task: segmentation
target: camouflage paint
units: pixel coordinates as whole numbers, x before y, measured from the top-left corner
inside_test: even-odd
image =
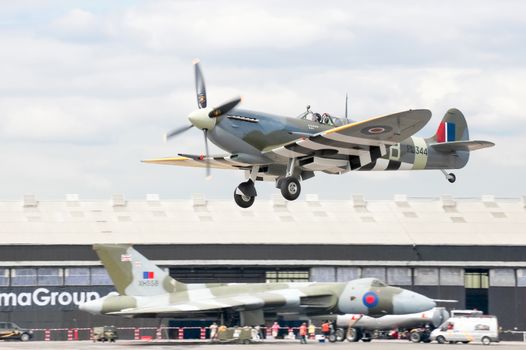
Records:
[[[264,314],[274,316],[281,314],[304,316],[351,313],[361,313],[373,316],[379,316],[391,313],[409,313],[427,310],[434,306],[434,302],[422,295],[400,288],[388,286],[376,279],[368,278],[338,283],[297,283],[185,284],[173,279],[129,245],[104,245],[100,244],[93,247],[106,268],[120,295],[111,295],[82,304],[79,309],[98,314],[118,315],[136,317],[173,317],[177,318],[194,317],[217,319],[218,315],[225,311],[234,312],[257,310],[263,310]],[[379,300],[372,305],[367,305],[363,296],[373,291]]]

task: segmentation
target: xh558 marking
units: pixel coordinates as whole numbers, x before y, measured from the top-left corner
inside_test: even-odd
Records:
[[[341,174],[350,171],[420,170],[427,169],[441,170],[449,182],[453,183],[457,177],[452,173],[448,173],[445,169],[460,169],[466,165],[471,151],[494,146],[493,142],[469,140],[467,123],[462,113],[457,108],[448,110],[438,127],[436,134],[427,138],[412,136],[428,123],[431,117],[431,111],[424,109],[411,110],[360,121],[352,121],[347,118],[347,105],[344,118],[312,112],[309,107],[299,117],[293,118],[234,108],[242,101],[239,97],[218,107],[207,107],[207,98],[204,79],[198,62],[194,62],[196,91],[198,108],[188,115],[190,124],[174,130],[165,136],[169,139],[194,127],[204,131],[205,155],[193,155],[181,153],[176,157],[143,160],[149,163],[205,168],[208,177],[211,168],[244,170],[247,179],[234,190],[234,199],[241,208],[248,208],[253,204],[257,193],[255,187],[255,181],[274,181],[286,200],[296,200],[301,192],[300,181],[314,177],[316,170],[331,174]],[[229,154],[218,156],[210,156],[208,150],[208,139]]]

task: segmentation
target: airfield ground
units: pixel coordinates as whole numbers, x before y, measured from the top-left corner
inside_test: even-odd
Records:
[[[495,347],[501,350],[512,349],[526,349],[526,342],[507,342],[493,343],[488,346],[474,343],[465,345],[463,344],[447,344],[443,345],[435,343],[427,344],[415,344],[404,341],[394,341],[376,340],[370,343],[365,343],[361,342],[355,343],[344,342],[332,343],[319,343],[311,342],[304,346],[298,342],[268,342],[248,345],[234,344],[213,344],[192,341],[186,342],[180,342],[152,341],[148,342],[136,341],[119,341],[115,343],[94,343],[90,341],[83,341],[69,342],[65,341],[47,342],[40,341],[19,342],[10,342],[0,343],[0,349],[37,349],[41,350],[50,349],[65,349],[69,350],[78,349],[153,349],[193,349],[197,348],[201,350],[211,349],[222,350],[247,348],[251,350],[264,349],[266,350],[279,348],[282,349],[323,349],[327,350],[334,349],[340,349],[387,350],[416,350],[425,349],[438,350],[445,349],[449,350],[462,349],[490,349]]]

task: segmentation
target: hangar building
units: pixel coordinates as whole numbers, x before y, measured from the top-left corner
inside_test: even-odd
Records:
[[[78,195],[66,195],[65,200],[43,200],[27,194],[21,201],[0,201],[0,321],[13,321],[26,328],[66,328],[113,324],[120,326],[155,326],[160,321],[93,316],[78,310],[77,305],[84,300],[104,295],[113,290],[110,280],[91,248],[92,243],[132,243],[146,256],[169,270],[172,276],[184,282],[344,281],[362,277],[375,277],[438,299],[456,299],[459,303],[447,305],[456,309],[475,308],[497,315],[503,329],[526,329],[526,198],[497,198],[490,196],[475,198],[416,198],[399,195],[389,200],[368,200],[360,195],[352,195],[349,200],[321,200],[314,194],[294,202],[287,202],[277,196],[270,200],[259,200],[251,209],[240,209],[229,200],[207,200],[198,194],[187,200],[161,200],[158,195],[147,195],[146,200],[127,200],[120,194],[106,200],[79,200]]]

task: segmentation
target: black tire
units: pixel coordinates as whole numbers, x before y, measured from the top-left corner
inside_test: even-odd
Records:
[[[337,341],[341,342],[345,340],[345,329],[341,328],[337,328],[335,332],[336,338]]]
[[[291,201],[296,200],[299,196],[301,192],[301,186],[298,179],[297,179],[293,177],[285,177],[287,178],[283,178],[280,182],[280,189],[283,197],[288,200]]]
[[[446,342],[446,340],[444,336],[440,335],[438,337],[437,335],[436,341],[440,344],[445,344]]]
[[[491,343],[491,339],[489,337],[485,336],[481,338],[481,341],[483,345],[490,345]]]
[[[455,174],[451,173],[449,173],[447,178],[450,183],[454,183],[456,180],[456,178]]]
[[[352,328],[348,330],[348,332],[346,338],[349,342],[357,342],[361,339],[362,335],[360,330],[356,328]]]
[[[463,344],[467,344],[470,342],[468,341],[462,341]]]
[[[24,333],[20,336],[20,340],[24,342],[27,341],[29,341],[31,337],[30,336],[28,333]]]
[[[372,338],[362,338],[362,340],[361,338],[362,342],[371,342],[372,340]]]
[[[234,191],[234,199],[237,205],[242,208],[248,208],[253,205],[254,201],[255,201],[255,197],[251,197],[237,194]]]
[[[423,340],[422,339],[420,332],[412,332],[410,336],[410,341],[414,343],[419,343]]]
[[[337,341],[337,337],[335,333],[331,333],[330,335],[329,333],[328,340],[329,342],[333,343]]]

